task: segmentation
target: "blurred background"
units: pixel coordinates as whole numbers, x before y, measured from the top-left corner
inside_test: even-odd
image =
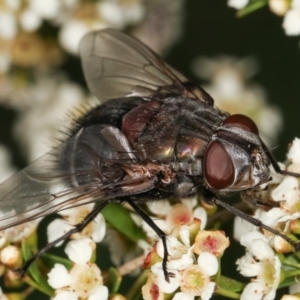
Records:
[[[133,34],[163,56],[168,63],[205,88],[214,98],[218,107],[232,113],[243,113],[253,118],[257,123],[263,138],[273,150],[278,161],[284,161],[288,145],[295,137],[300,136],[300,60],[299,37],[296,32],[291,35],[283,25],[285,15],[291,8],[287,6],[278,14],[267,5],[243,17],[237,17],[237,10],[228,6],[227,1],[213,0],[186,1],[180,0],[104,0],[100,1],[68,0],[26,1],[10,0],[0,2],[0,180],[3,180],[56,145],[60,129],[66,128],[67,113],[80,114],[71,108],[93,100],[86,87],[77,53],[77,46],[80,39],[87,31],[100,28],[111,27],[119,28]],[[278,1],[284,3],[290,1]]]

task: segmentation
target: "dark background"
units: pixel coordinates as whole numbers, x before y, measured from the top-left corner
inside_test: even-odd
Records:
[[[221,55],[230,55],[242,58],[252,56],[258,60],[259,66],[259,73],[252,79],[264,87],[268,94],[270,103],[277,105],[283,115],[284,129],[279,135],[277,147],[274,152],[279,161],[284,160],[287,146],[295,137],[300,135],[298,122],[300,118],[300,62],[299,37],[286,36],[282,27],[282,18],[275,15],[266,7],[243,18],[236,18],[236,10],[229,8],[225,0],[199,0],[197,1],[186,1],[185,19],[183,25],[183,34],[179,42],[173,46],[166,58],[169,63],[189,77],[195,79],[191,71],[191,62],[200,55],[210,57]],[[21,155],[22,151],[12,137],[12,127],[14,115],[12,111],[0,107],[0,142],[8,145],[12,151],[14,164],[22,168],[26,163]],[[222,261],[223,265],[222,274],[236,276],[235,266],[234,262],[236,257],[243,255],[243,248],[232,253],[228,251]],[[48,299],[35,294],[29,299]],[[230,236],[230,225],[229,223],[227,235]],[[67,71],[71,65],[66,64]]]

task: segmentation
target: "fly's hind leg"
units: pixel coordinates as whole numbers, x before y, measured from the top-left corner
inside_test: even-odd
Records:
[[[44,253],[53,247],[58,243],[70,237],[71,235],[81,231],[93,220],[108,203],[108,201],[105,201],[101,203],[96,207],[79,223],[75,225],[73,229],[72,229],[60,237],[52,242],[47,244],[44,248],[41,249],[34,255],[28,260],[26,261],[22,267],[15,270],[16,273],[20,274],[21,278],[23,278],[28,270],[32,263]]]

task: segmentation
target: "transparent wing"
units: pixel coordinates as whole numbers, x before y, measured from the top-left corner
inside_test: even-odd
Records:
[[[94,125],[79,131],[75,136],[35,161],[30,165],[4,182],[0,186],[0,230],[10,227],[72,207],[81,205],[95,201],[101,201],[147,190],[152,188],[152,183],[144,180],[142,185],[140,178],[134,178],[127,176],[123,170],[123,165],[128,168],[132,165],[136,165],[136,161],[125,138],[117,128],[100,125]]]
[[[141,42],[133,37],[114,29],[107,29],[88,33],[81,41],[79,50],[85,77],[90,90],[101,102],[116,98],[120,98],[126,96],[151,96],[159,94],[176,94],[201,100],[213,106],[213,99],[203,90],[199,87],[191,83],[182,75],[171,67],[160,57],[145,45]]]

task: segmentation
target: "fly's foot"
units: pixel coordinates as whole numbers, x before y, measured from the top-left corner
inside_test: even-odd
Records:
[[[300,251],[300,241],[291,241],[290,243],[293,247],[295,252],[296,252]]]
[[[170,282],[170,278],[175,278],[176,275],[174,273],[170,272],[168,272],[166,268],[163,268],[165,279],[169,284]]]
[[[169,284],[170,282],[170,278],[174,278],[176,275],[174,273],[170,272],[168,272],[167,267],[167,261],[163,261],[162,267],[163,269],[165,279]]]
[[[14,269],[14,273],[15,273],[22,279],[25,277],[28,269],[29,268],[25,265],[19,268]]]
[[[14,269],[14,272],[19,275],[22,280],[25,277],[28,270],[31,265],[35,260],[36,259],[34,255],[33,257],[25,262],[22,267]]]

